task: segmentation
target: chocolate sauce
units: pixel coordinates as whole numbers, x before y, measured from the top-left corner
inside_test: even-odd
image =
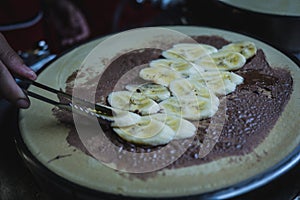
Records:
[[[225,114],[217,112],[215,119],[226,119],[222,125],[221,134],[216,138],[208,136],[210,122],[215,123],[213,119],[206,119],[199,122],[197,134],[183,155],[174,162],[169,165],[168,168],[178,168],[187,166],[196,165],[229,156],[248,154],[264,140],[280,116],[291,95],[293,82],[290,74],[287,70],[271,68],[267,62],[264,54],[262,50],[258,50],[256,55],[248,61],[244,67],[234,72],[244,77],[244,83],[238,86],[236,90],[221,100],[225,107]],[[154,49],[146,49],[143,51],[134,51],[121,56],[109,65],[104,72],[98,86],[98,90],[96,96],[99,100],[106,96],[113,91],[115,85],[120,77],[135,66],[147,63],[152,60],[159,58],[161,51]],[[157,150],[158,147],[152,147],[138,146],[127,142],[118,137],[113,131],[109,125],[101,125],[105,132],[110,136],[113,143],[121,148],[131,152],[145,152]],[[200,43],[205,43],[220,48],[230,42],[216,36],[196,36],[195,39]],[[67,140],[70,145],[87,152],[80,140],[73,125],[70,125],[70,132]],[[54,114],[59,120],[71,122],[70,116],[55,109]],[[204,157],[199,158],[199,152],[203,150],[204,143],[214,145],[211,151]],[[66,91],[72,91],[72,85],[68,85]],[[69,83],[72,78],[68,79]]]

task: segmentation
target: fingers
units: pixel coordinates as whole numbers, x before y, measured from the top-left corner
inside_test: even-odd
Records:
[[[17,107],[22,108],[27,108],[31,105],[30,104],[29,100],[22,90],[16,83],[14,79],[4,64],[0,60],[0,96],[2,96],[9,101],[15,104]]]
[[[21,77],[25,77],[29,79],[35,80],[37,76],[36,75],[32,70],[25,65],[23,61],[18,55],[10,46],[2,34],[0,32],[0,61],[2,61],[2,65],[6,66],[7,68],[13,75]]]
[[[33,71],[24,64],[22,59],[18,55],[10,46],[2,34],[0,32],[0,96],[15,104],[18,108],[27,108],[30,106],[30,102],[28,98],[21,89],[16,83],[13,76],[24,77],[33,80],[35,80],[37,76]]]

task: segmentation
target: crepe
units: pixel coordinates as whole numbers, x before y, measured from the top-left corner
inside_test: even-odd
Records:
[[[88,154],[83,152],[81,147],[74,147],[68,139],[70,128],[60,123],[52,114],[52,107],[32,99],[32,107],[28,110],[22,111],[20,124],[22,137],[32,153],[42,163],[52,171],[70,181],[91,189],[104,192],[131,196],[154,197],[182,196],[186,195],[201,194],[226,188],[245,180],[249,179],[265,171],[279,162],[299,145],[299,135],[297,131],[297,117],[299,106],[299,91],[294,89],[299,83],[299,69],[296,64],[283,54],[258,40],[230,32],[207,28],[191,27],[171,27],[190,35],[219,36],[229,41],[238,41],[242,40],[253,41],[260,50],[257,59],[263,59],[259,62],[265,62],[264,56],[271,67],[275,69],[278,79],[283,73],[291,76],[290,84],[291,88],[287,101],[281,103],[283,111],[271,127],[262,129],[262,137],[255,138],[255,145],[251,145],[251,141],[244,146],[242,151],[224,152],[216,152],[217,157],[211,157],[207,160],[177,167],[175,164],[155,172],[140,174],[133,174],[115,170],[100,162]],[[57,88],[66,88],[65,82],[70,75],[82,65],[81,61],[85,58],[86,52],[93,49],[93,53],[86,57],[84,64],[89,64],[89,57],[95,55],[100,49],[94,48],[102,40],[100,39],[79,47],[58,59],[43,71],[39,76],[38,81]],[[57,85],[50,75],[59,74]],[[66,157],[52,161],[58,155],[71,155]],[[38,123],[32,123],[35,118],[40,118]],[[257,91],[257,95],[263,95],[261,91]],[[269,70],[260,69],[265,73]],[[269,95],[264,94],[265,98]]]

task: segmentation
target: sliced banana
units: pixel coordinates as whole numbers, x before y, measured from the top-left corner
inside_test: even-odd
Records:
[[[162,55],[167,59],[158,59],[150,62],[150,67],[142,69],[139,74],[142,79],[152,82],[139,85],[128,85],[124,87],[129,91],[124,91],[112,92],[108,97],[109,104],[116,109],[115,116],[109,119],[114,131],[124,140],[138,144],[149,145],[161,145],[169,143],[172,139],[182,139],[191,137],[195,135],[197,130],[194,124],[187,120],[199,120],[211,117],[217,112],[219,105],[219,100],[217,95],[226,95],[236,90],[236,86],[243,83],[243,77],[229,71],[238,69],[244,66],[247,59],[255,55],[257,50],[254,43],[245,41],[228,44],[218,51],[215,47],[203,44],[184,43],[176,44],[172,48],[162,52]]]
[[[193,65],[187,61],[186,61],[182,59],[158,59],[150,62],[150,67],[165,67],[170,68],[180,73],[183,77],[187,77],[193,74],[205,71],[200,67],[196,65]]]
[[[156,113],[160,110],[160,106],[153,100],[147,97],[141,93],[126,91],[117,91],[109,94],[108,98],[108,102],[112,107],[124,110],[126,110],[144,115]]]
[[[111,125],[114,127],[124,127],[131,126],[137,123],[141,120],[141,116],[135,113],[127,111],[121,110],[114,108],[111,110],[113,111],[113,115],[112,117],[108,116],[100,116],[104,119],[110,121],[112,121]]]
[[[141,93],[147,97],[157,102],[159,102],[166,99],[170,97],[170,92],[167,87],[154,83],[144,83],[146,84],[136,85],[126,85],[125,88],[130,91],[133,92]]]
[[[162,109],[162,112],[168,114],[177,116],[182,117],[189,120],[198,120],[211,117],[215,114],[218,109],[219,104],[219,100],[215,95],[211,95],[211,98],[208,98],[198,97],[194,95],[185,95],[187,96],[182,96],[179,98],[176,97],[172,97],[163,101],[159,104]]]
[[[232,72],[222,71],[206,71],[208,72],[203,72],[201,75],[203,76],[195,75],[194,75],[188,78],[190,84],[197,88],[200,88],[207,87],[217,95],[226,95],[234,91],[235,91],[237,85],[238,85],[242,84],[244,79],[240,76]]]
[[[250,58],[256,54],[257,50],[257,49],[254,43],[249,41],[241,41],[237,42],[234,42],[229,44],[222,47],[220,51],[228,51],[241,53],[246,59]]]
[[[175,131],[163,122],[161,122],[152,118],[148,116],[143,116],[139,122],[134,125],[125,127],[117,127],[113,128],[113,129],[120,137],[129,142],[132,142],[138,144],[148,145],[152,145],[153,146],[166,144],[170,142],[175,136]]]
[[[197,130],[197,129],[194,124],[182,118],[172,115],[168,115],[164,113],[157,113],[159,114],[154,114],[150,116],[151,118],[159,121],[164,123],[170,127],[176,134],[174,138],[175,139],[182,139],[189,138],[195,135]]]
[[[202,68],[208,71],[212,71],[221,70],[223,71],[228,70],[236,70],[242,67],[243,67],[246,62],[246,58],[241,54],[236,52],[224,51],[219,51],[216,53],[210,54],[210,55],[204,58],[197,60],[196,63],[198,65]]]
[[[180,60],[170,59],[155,59],[157,60],[153,60],[149,63],[150,67],[164,67],[171,68],[173,64],[179,62],[177,63],[182,63],[183,67],[185,68],[188,63]]]
[[[205,51],[204,54],[205,55],[219,51],[215,47],[207,44],[191,43],[179,43],[174,45],[173,44],[173,48],[178,49],[194,49],[194,48],[203,50]]]
[[[182,57],[189,61],[194,61],[204,56],[208,55],[212,53],[217,52],[217,50],[215,47],[208,45],[204,44],[192,43],[181,43],[179,44],[173,45],[173,48],[167,50],[162,52],[162,54],[165,58],[174,59],[182,59]]]
[[[148,81],[152,81],[155,83],[168,87],[171,81],[181,77],[180,73],[179,73],[174,70],[163,67],[149,67],[141,70],[139,74],[141,78]]]
[[[211,95],[214,95],[204,84],[201,87],[200,84],[196,85],[191,81],[189,81],[193,79],[188,79],[180,78],[182,79],[177,79],[172,81],[170,84],[170,89],[173,95],[174,96],[178,97],[191,95],[197,97],[197,96],[206,98],[210,98]],[[195,76],[193,77],[199,77],[197,76],[193,75]]]

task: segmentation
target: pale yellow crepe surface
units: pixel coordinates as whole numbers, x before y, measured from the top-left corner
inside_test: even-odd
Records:
[[[66,127],[59,123],[52,113],[53,106],[31,98],[32,104],[28,110],[22,110],[20,113],[20,130],[25,143],[33,155],[44,165],[52,171],[68,180],[78,184],[93,189],[113,193],[134,196],[180,196],[185,195],[198,194],[223,188],[240,182],[266,170],[282,160],[288,155],[298,146],[300,141],[299,126],[299,107],[300,91],[299,89],[300,77],[299,69],[296,64],[283,54],[271,47],[257,40],[235,33],[214,29],[198,27],[179,27],[168,27],[179,31],[189,35],[218,35],[230,41],[238,41],[243,40],[255,42],[256,46],[264,51],[268,61],[273,68],[284,68],[289,70],[293,78],[293,86],[294,90],[291,95],[291,98],[276,125],[266,139],[250,154],[243,156],[238,156],[228,157],[204,164],[171,170],[162,170],[155,176],[144,180],[137,178],[128,177],[128,174],[119,172],[105,166],[96,160],[71,146],[67,143],[66,138],[69,131]],[[38,77],[37,81],[55,88],[65,88],[65,82],[67,78],[75,69],[79,68],[87,54],[103,39],[98,39],[74,49],[58,59],[47,67]],[[59,155],[72,155],[53,161],[48,163],[48,161]],[[42,94],[45,93],[33,87],[29,88],[33,91],[38,91]]]

